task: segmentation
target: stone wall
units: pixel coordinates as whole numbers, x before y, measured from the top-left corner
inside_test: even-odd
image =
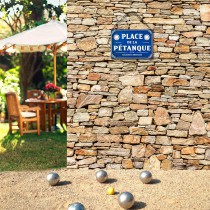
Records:
[[[117,168],[174,169],[210,169],[210,43],[210,0],[173,0],[169,1],[135,0],[70,0],[68,4],[68,116],[67,153],[68,168]],[[151,29],[154,33],[154,57],[150,60],[113,60],[110,56],[110,38],[111,30],[115,27],[122,29]]]

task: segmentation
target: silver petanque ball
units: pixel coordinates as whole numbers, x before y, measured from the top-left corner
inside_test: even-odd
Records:
[[[149,183],[152,179],[152,175],[151,172],[147,171],[142,171],[140,174],[140,180],[145,184]]]
[[[134,200],[134,196],[129,192],[122,192],[119,196],[118,201],[120,206],[125,209],[128,209],[132,207],[135,201]]]
[[[84,205],[78,202],[74,203],[73,203],[68,206],[68,210],[85,210]]]
[[[58,183],[60,180],[60,178],[58,174],[54,172],[50,172],[47,176],[47,180],[50,185],[53,186],[57,184],[58,184]]]
[[[101,183],[105,182],[107,180],[108,176],[107,172],[103,170],[98,170],[100,171],[96,172],[96,180]]]

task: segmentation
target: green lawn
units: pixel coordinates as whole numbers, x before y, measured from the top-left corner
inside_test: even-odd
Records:
[[[13,131],[12,135],[8,134],[9,126],[8,128],[8,123],[0,123],[0,171],[9,171],[32,170],[38,170],[59,168],[66,167],[66,131],[46,132],[41,132],[41,136],[37,136],[37,134],[24,134],[21,138],[18,131]]]

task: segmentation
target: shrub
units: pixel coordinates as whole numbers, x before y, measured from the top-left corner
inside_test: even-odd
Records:
[[[0,70],[0,112],[6,112],[6,101],[5,94],[10,91],[17,93],[18,97],[20,94],[19,76],[19,67],[17,67],[12,69],[11,69],[5,72],[1,69]]]

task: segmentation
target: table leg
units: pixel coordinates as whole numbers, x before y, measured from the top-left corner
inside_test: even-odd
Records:
[[[52,131],[52,104],[49,103],[48,106],[48,127],[49,131]]]
[[[61,102],[60,105],[60,123],[61,125],[66,124],[67,124],[67,102],[63,101],[65,102]]]
[[[40,106],[41,112],[40,110],[41,118],[40,116],[41,120],[40,118],[41,122],[41,127],[43,131],[46,131],[46,106],[47,105],[43,104],[38,105]]]
[[[62,102],[60,102],[60,124],[62,127],[63,123],[63,106],[64,106]]]

